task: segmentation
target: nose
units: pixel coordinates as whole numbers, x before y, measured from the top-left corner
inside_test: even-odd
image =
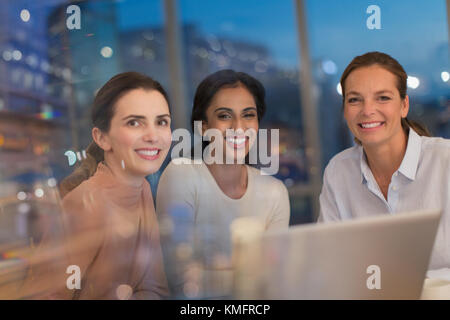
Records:
[[[235,132],[236,131],[240,130],[245,131],[245,129],[243,125],[243,120],[241,118],[237,117],[233,120],[232,127],[232,128]]]
[[[370,101],[366,101],[362,104],[362,108],[361,112],[363,116],[370,116],[374,114],[375,114],[376,107],[374,102]]]
[[[159,139],[158,132],[155,126],[151,125],[149,125],[146,129],[143,136],[143,140],[146,142],[154,143],[158,142]]]

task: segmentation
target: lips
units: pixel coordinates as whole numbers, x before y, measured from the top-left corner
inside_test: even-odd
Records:
[[[143,159],[148,160],[154,160],[158,158],[161,150],[157,148],[141,148],[135,150],[139,156]]]
[[[231,147],[234,149],[239,149],[244,148],[246,144],[249,139],[249,137],[243,136],[233,136],[231,137],[225,137],[226,143]]]
[[[374,121],[370,122],[366,122],[358,123],[358,126],[364,131],[371,130],[375,130],[382,127],[385,123],[384,121]]]

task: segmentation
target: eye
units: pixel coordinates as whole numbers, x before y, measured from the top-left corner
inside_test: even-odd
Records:
[[[223,113],[225,114],[220,114],[219,113],[218,118],[222,120],[226,120],[231,119],[231,116],[229,114]]]
[[[254,113],[248,113],[243,115],[245,116],[243,117],[247,118],[252,119],[250,118],[255,118],[256,116],[256,114]]]
[[[353,98],[350,98],[346,101],[349,103],[355,103],[360,101],[360,99],[355,97],[351,97]]]
[[[131,120],[127,122],[127,125],[133,127],[137,127],[141,124],[136,120]]]
[[[378,98],[382,101],[387,101],[392,99],[388,96],[381,96]]]
[[[167,126],[169,125],[169,121],[165,119],[162,119],[158,121],[158,125],[163,126]]]

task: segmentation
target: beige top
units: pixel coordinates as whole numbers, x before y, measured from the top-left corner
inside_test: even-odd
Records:
[[[170,217],[171,235],[166,237],[165,228],[160,231],[163,235],[164,249],[172,260],[166,264],[169,280],[173,294],[184,295],[190,289],[189,285],[183,288],[187,280],[182,274],[186,272],[188,261],[196,261],[202,264],[202,268],[210,270],[219,268],[225,270],[231,268],[231,251],[232,245],[230,228],[233,221],[241,217],[253,217],[259,220],[263,225],[265,230],[287,229],[289,224],[290,210],[288,191],[281,181],[271,176],[261,174],[261,170],[246,165],[248,176],[247,190],[240,199],[233,199],[227,196],[220,188],[205,163],[195,164],[192,160],[185,158],[179,158],[171,161],[161,176],[158,186],[156,208],[159,218]],[[214,274],[203,272],[200,297],[229,296],[229,281],[222,277],[225,273],[214,272]],[[190,258],[185,257],[192,250],[186,249],[186,245],[190,245],[194,249]]]
[[[82,279],[80,290],[72,290],[74,299],[121,299],[130,298],[159,299],[168,295],[167,281],[165,276],[157,221],[153,204],[150,186],[146,180],[138,187],[129,186],[118,180],[107,166],[100,163],[95,174],[66,195],[63,200],[64,218],[64,223],[68,247],[69,263],[80,267]]]

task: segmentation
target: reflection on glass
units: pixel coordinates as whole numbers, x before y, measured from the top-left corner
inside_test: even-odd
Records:
[[[50,274],[50,262],[61,253],[54,241],[62,230],[59,224],[60,212],[58,185],[62,178],[70,174],[83,158],[84,151],[91,139],[90,128],[90,105],[98,88],[112,76],[119,72],[135,70],[153,76],[165,85],[166,80],[165,42],[164,38],[162,2],[129,0],[121,1],[85,1],[75,3],[80,7],[81,21],[80,28],[69,28],[67,8],[72,4],[64,0],[2,0],[0,4],[0,298],[37,297],[49,288],[45,280]],[[46,263],[40,278],[43,285],[22,286],[25,276],[34,277]],[[47,248],[38,247],[47,234],[53,240],[46,244]],[[26,291],[18,291],[26,286]]]

